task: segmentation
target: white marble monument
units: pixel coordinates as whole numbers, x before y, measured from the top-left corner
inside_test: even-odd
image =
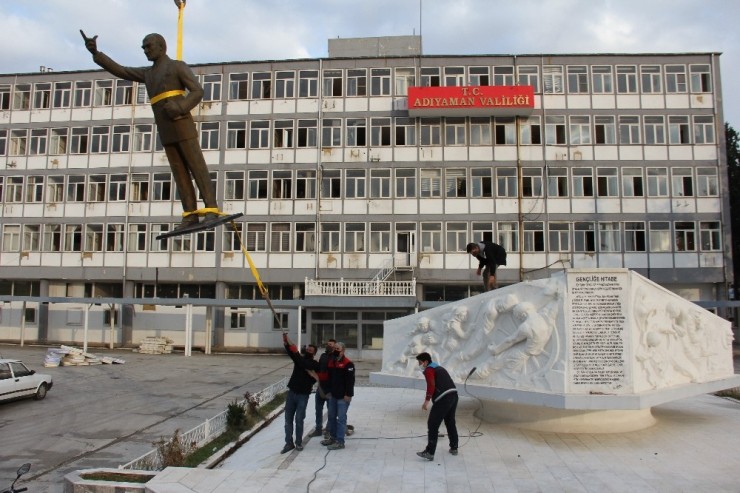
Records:
[[[650,410],[654,405],[695,395],[740,386],[740,375],[734,375],[730,323],[627,269],[571,269],[550,278],[513,285],[384,323],[383,370],[370,376],[373,383],[421,389],[425,387],[414,356],[425,351],[450,372],[458,383],[458,392],[479,398],[483,405],[478,414],[483,420],[501,420],[531,429],[562,432],[622,432],[645,428],[655,422]]]

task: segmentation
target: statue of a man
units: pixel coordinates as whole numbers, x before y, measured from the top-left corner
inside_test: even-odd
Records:
[[[184,62],[171,59],[166,53],[166,41],[160,34],[149,34],[143,39],[142,47],[147,59],[153,62],[153,66],[140,68],[122,66],[97,49],[97,35],[89,39],[80,29],[86,47],[93,55],[93,61],[116,77],[145,84],[151,103],[160,138],[169,162],[185,213],[192,213],[198,209],[196,194],[191,179],[195,181],[206,208],[218,209],[215,191],[198,140],[198,133],[190,111],[200,102],[203,96],[203,89],[192,71]],[[197,214],[185,215],[184,219],[174,230],[186,229],[200,222]],[[208,212],[204,221],[210,221],[218,218],[218,214]]]

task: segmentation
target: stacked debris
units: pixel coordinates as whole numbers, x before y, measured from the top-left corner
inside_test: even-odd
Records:
[[[137,352],[145,354],[170,354],[173,350],[173,340],[165,337],[147,337],[141,342]]]
[[[85,366],[103,364],[123,364],[126,360],[110,357],[99,357],[93,354],[85,352],[81,349],[63,345],[59,348],[48,348],[44,361],[44,367],[73,366]]]

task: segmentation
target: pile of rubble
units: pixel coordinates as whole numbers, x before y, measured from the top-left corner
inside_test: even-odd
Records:
[[[165,337],[147,337],[141,342],[139,347],[136,351],[145,354],[170,354],[173,350],[173,340]]]
[[[44,367],[73,366],[85,366],[103,364],[122,364],[126,361],[118,358],[104,356],[100,357],[90,353],[85,352],[81,349],[63,345],[59,348],[48,348],[44,361]]]

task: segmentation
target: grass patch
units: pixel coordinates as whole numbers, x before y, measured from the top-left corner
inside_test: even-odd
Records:
[[[132,474],[113,472],[98,472],[92,473],[81,474],[80,477],[85,480],[118,482],[139,483],[146,483],[154,477],[152,475]]]
[[[714,393],[714,395],[721,397],[734,398],[732,399],[740,400],[740,387],[736,387],[734,388],[728,389]]]

